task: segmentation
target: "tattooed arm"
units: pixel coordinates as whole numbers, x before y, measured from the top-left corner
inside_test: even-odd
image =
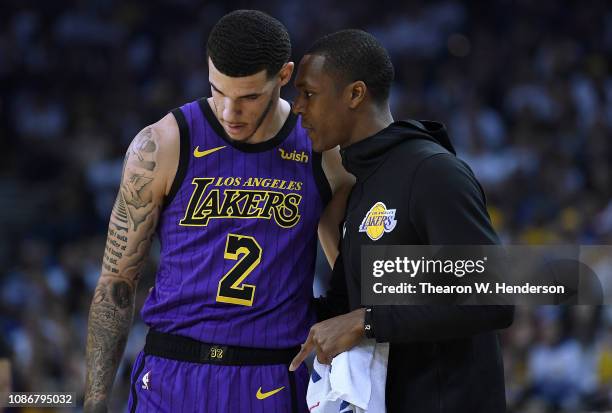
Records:
[[[157,123],[144,129],[134,138],[125,156],[121,183],[115,203],[111,214],[101,272],[90,309],[87,335],[86,364],[85,412],[106,412],[110,393],[118,365],[122,356],[134,313],[134,300],[142,266],[148,255],[152,239],[155,232],[165,194],[169,191],[178,165],[179,137],[178,126],[170,113]]]

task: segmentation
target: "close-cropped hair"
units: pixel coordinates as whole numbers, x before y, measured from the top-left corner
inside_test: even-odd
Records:
[[[343,86],[349,83],[362,80],[366,85],[369,92],[375,102],[384,102],[388,100],[391,84],[394,78],[394,69],[387,51],[374,36],[362,30],[348,29],[329,34],[317,40],[310,48],[306,54],[325,56],[324,69]]]
[[[241,77],[253,75],[263,70],[267,71],[268,78],[272,77],[278,73],[285,63],[289,61],[291,54],[291,42],[287,30],[281,22],[265,13],[255,10],[236,10],[222,17],[213,28],[208,38],[207,45],[207,54],[217,69],[222,73],[231,77]]]

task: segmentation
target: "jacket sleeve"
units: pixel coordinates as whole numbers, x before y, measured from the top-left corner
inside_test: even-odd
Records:
[[[467,165],[451,154],[438,154],[428,158],[419,165],[413,179],[409,196],[408,205],[411,222],[423,244],[436,245],[485,245],[498,244],[499,240],[492,226],[486,209],[484,192]],[[468,337],[472,335],[507,327],[513,322],[514,306],[488,306],[416,305],[414,306],[376,306],[372,308],[368,321],[371,325],[371,331],[367,334],[380,342],[398,342],[431,341]]]
[[[335,262],[330,281],[330,285],[325,296],[314,298],[313,303],[316,313],[317,321],[321,321],[349,312],[349,303],[342,253],[340,253]]]

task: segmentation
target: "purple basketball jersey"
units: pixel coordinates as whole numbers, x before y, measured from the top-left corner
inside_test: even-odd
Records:
[[[161,215],[158,230],[161,246],[160,263],[154,288],[143,306],[142,317],[149,327],[158,331],[190,337],[208,343],[266,348],[285,348],[303,343],[314,318],[310,305],[316,253],[317,224],[324,205],[319,154],[313,153],[306,132],[299,126],[295,115],[291,114],[277,136],[265,142],[253,145],[230,141],[204,98],[180,107],[180,113],[174,112],[181,130],[181,159],[175,190]]]

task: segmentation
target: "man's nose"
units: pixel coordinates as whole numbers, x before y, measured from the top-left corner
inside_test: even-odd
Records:
[[[237,102],[225,97],[224,101],[223,118],[227,120],[231,120],[233,118],[237,115],[240,115],[241,109],[240,111],[240,107],[237,103]]]
[[[303,114],[303,101],[301,97],[302,96],[298,96],[295,101],[292,108],[293,111],[295,115]]]

